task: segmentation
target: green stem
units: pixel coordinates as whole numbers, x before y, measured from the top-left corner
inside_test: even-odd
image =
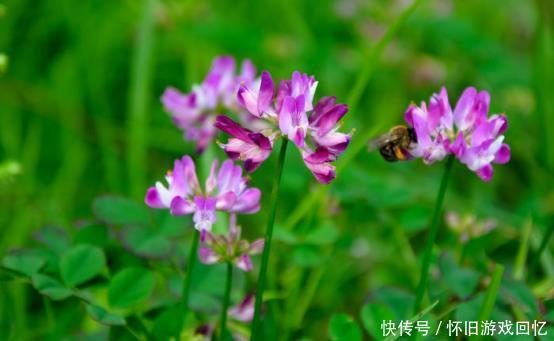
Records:
[[[148,113],[149,112],[148,105],[150,98],[149,94],[152,82],[152,60],[154,48],[155,24],[155,14],[156,0],[143,0],[143,11],[139,26],[136,44],[133,53],[131,67],[131,78],[128,96],[128,109],[129,107],[127,146],[128,150],[128,170],[131,192],[134,197],[139,197],[143,195],[145,184],[146,145],[147,137]]]
[[[48,323],[48,330],[49,334],[53,334],[54,326],[54,319],[52,310],[52,306],[48,298],[44,296],[43,297],[43,301]]]
[[[220,333],[219,340],[222,341],[225,339],[226,329],[227,314],[230,300],[230,296],[232,284],[232,276],[233,268],[231,262],[227,262],[227,276],[224,296],[223,307],[221,314],[220,323]]]
[[[182,295],[182,302],[180,324],[179,329],[179,333],[176,337],[177,340],[179,340],[182,331],[186,323],[187,314],[189,309],[189,300],[194,268],[196,263],[196,256],[198,248],[199,241],[199,237],[200,233],[195,230],[193,239],[188,258],[188,269],[185,280],[183,284]]]
[[[492,313],[496,300],[500,286],[504,270],[504,265],[496,264],[493,272],[492,279],[486,294],[485,299],[479,313],[479,321],[484,321],[489,319]]]
[[[432,252],[438,232],[439,221],[441,213],[445,194],[449,176],[454,160],[454,156],[450,155],[447,160],[436,201],[429,234],[423,256],[420,278],[417,289],[417,293],[413,310],[414,314],[419,311],[424,297],[428,281],[429,269],[431,264]]]
[[[469,241],[465,242],[462,242],[461,250],[459,260],[459,265],[462,266],[463,266],[465,260],[467,255],[469,246],[468,245]]]
[[[260,327],[260,322],[261,308],[265,286],[271,243],[278,199],[279,190],[286,152],[288,140],[283,139],[281,145],[279,157],[276,172],[274,179],[270,200],[270,210],[268,218],[268,223],[266,231],[264,248],[263,252],[257,288],[256,292],[254,318],[252,323],[251,336],[250,340],[254,340],[259,339],[256,337]]]
[[[527,259],[527,255],[529,251],[529,244],[532,231],[533,227],[533,221],[531,215],[524,224],[520,238],[520,243],[517,254],[514,266],[514,278],[517,280],[522,280],[524,276],[525,271],[525,267]]]

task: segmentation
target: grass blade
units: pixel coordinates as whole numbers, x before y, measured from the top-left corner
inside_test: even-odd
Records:
[[[146,127],[148,122],[147,112],[149,100],[149,94],[152,82],[151,69],[151,65],[153,53],[154,33],[154,13],[156,0],[144,0],[143,15],[140,24],[138,35],[133,57],[131,73],[131,82],[129,90],[129,99],[128,108],[129,108],[127,145],[128,151],[128,172],[131,194],[137,198],[142,196],[145,189],[146,140],[147,141]]]

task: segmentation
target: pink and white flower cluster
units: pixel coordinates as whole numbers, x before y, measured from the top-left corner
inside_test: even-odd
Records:
[[[249,172],[254,171],[271,153],[275,140],[281,136],[285,136],[294,143],[301,153],[305,164],[320,183],[329,184],[335,177],[335,168],[332,164],[350,143],[350,134],[338,132],[339,122],[348,111],[348,107],[344,104],[336,104],[336,97],[324,97],[313,107],[313,100],[318,83],[314,77],[295,71],[291,79],[281,81],[275,94],[275,86],[271,75],[265,70],[261,75],[260,81],[250,85],[245,83],[240,86],[237,95],[238,103],[245,108],[253,117],[267,121],[272,127],[254,131],[244,127],[226,116],[219,115],[214,126],[232,136],[222,147],[231,159],[243,161],[245,169]]]
[[[417,138],[417,144],[409,151],[413,157],[422,157],[425,163],[429,164],[441,160],[448,154],[454,154],[458,160],[485,181],[491,180],[493,173],[492,163],[503,164],[510,160],[510,148],[504,141],[504,133],[508,127],[506,115],[502,114],[496,114],[488,117],[490,102],[490,94],[486,91],[478,92],[474,87],[467,88],[459,99],[453,111],[448,98],[447,90],[443,87],[439,93],[432,96],[428,106],[423,101],[419,107],[413,104],[409,106],[405,114],[405,121],[414,128]]]
[[[165,109],[171,116],[175,124],[184,131],[184,139],[196,142],[197,151],[202,152],[215,136],[216,130],[214,126],[215,116],[226,111],[236,112],[241,117],[245,117],[244,124],[250,124],[252,120],[248,118],[237,102],[236,94],[241,84],[253,85],[256,81],[256,69],[250,60],[244,60],[239,74],[236,74],[236,64],[234,58],[227,56],[221,56],[214,59],[211,68],[203,82],[198,85],[194,85],[190,93],[185,94],[173,87],[167,87],[160,99]]]
[[[210,174],[206,181],[204,188],[201,188],[197,177],[194,161],[188,156],[184,156],[181,160],[175,160],[173,170],[166,175],[167,188],[160,182],[156,183],[154,187],[150,187],[147,191],[145,202],[148,206],[155,208],[164,208],[169,209],[172,215],[186,215],[193,214],[193,220],[196,229],[202,232],[202,240],[210,230],[216,219],[216,211],[223,211],[231,213],[252,214],[259,211],[261,192],[258,188],[252,188],[248,187],[246,178],[242,177],[242,167],[234,165],[231,160],[226,160],[217,172],[218,164],[216,159],[212,164]]]
[[[229,232],[225,235],[221,234],[213,234],[208,231],[202,241],[199,251],[199,258],[202,263],[206,264],[210,264],[230,262],[234,264],[240,269],[247,272],[251,271],[253,266],[251,261],[250,256],[260,254],[264,249],[264,239],[258,239],[251,243],[245,240],[241,239],[241,227],[236,224],[236,217],[233,213],[230,218]]]

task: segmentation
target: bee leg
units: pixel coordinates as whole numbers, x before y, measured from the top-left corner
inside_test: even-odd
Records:
[[[397,147],[395,147],[394,150],[394,154],[397,160],[401,160],[402,161],[407,160],[407,156],[401,148]]]

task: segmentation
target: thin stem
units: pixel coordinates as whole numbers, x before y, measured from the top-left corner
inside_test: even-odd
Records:
[[[150,98],[148,95],[152,84],[152,60],[154,48],[155,24],[155,14],[156,0],[143,0],[143,11],[139,27],[136,44],[133,53],[131,67],[131,78],[128,95],[128,134],[127,138],[128,158],[128,170],[131,192],[134,197],[139,197],[143,195],[145,178],[146,150],[148,115],[148,105]]]
[[[53,334],[54,326],[54,322],[53,311],[51,303],[47,297],[43,296],[43,301],[48,323],[48,331]]]
[[[188,258],[188,269],[183,286],[182,291],[181,314],[179,330],[179,334],[175,336],[178,341],[182,330],[186,324],[186,320],[189,307],[188,308],[189,303],[190,291],[192,282],[193,274],[196,262],[196,256],[198,248],[199,240],[199,235],[200,233],[196,230],[194,230],[194,234],[190,251]]]
[[[479,321],[484,321],[490,318],[494,307],[500,286],[504,270],[504,266],[499,264],[495,264],[491,282],[488,289],[486,294],[485,299],[479,313]]]
[[[449,176],[454,160],[454,156],[450,155],[447,160],[436,200],[429,234],[423,256],[420,278],[417,289],[417,293],[413,310],[415,315],[420,310],[421,306],[428,282],[429,270],[431,264],[432,252],[438,232],[439,221],[441,214],[442,208],[447,186]]]
[[[266,231],[264,248],[263,252],[255,300],[255,308],[250,340],[254,340],[259,339],[256,337],[260,327],[260,322],[261,308],[265,286],[267,270],[274,224],[278,199],[279,190],[286,152],[288,140],[283,139],[281,145],[279,157],[276,172],[274,179],[270,200],[270,208],[267,227]]]
[[[517,254],[514,266],[514,277],[517,281],[523,279],[525,271],[525,267],[529,250],[529,243],[533,227],[533,222],[532,217],[529,217],[524,224],[522,234],[520,237],[520,243]]]
[[[230,300],[230,295],[232,284],[232,276],[233,268],[231,262],[227,262],[227,274],[224,298],[220,321],[220,333],[219,340],[222,341],[225,339],[226,329],[227,314]]]

